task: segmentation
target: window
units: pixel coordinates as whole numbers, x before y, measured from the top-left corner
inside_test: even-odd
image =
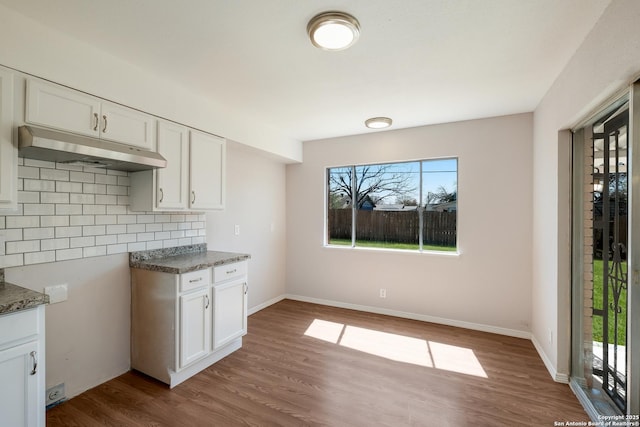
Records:
[[[357,165],[329,168],[327,172],[327,244],[332,245],[394,249],[417,250],[455,251],[457,246],[456,224],[457,220],[457,158],[441,159],[366,165]]]

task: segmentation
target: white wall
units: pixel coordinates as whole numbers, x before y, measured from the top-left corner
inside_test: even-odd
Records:
[[[569,372],[570,338],[570,215],[569,209],[570,191],[570,163],[569,148],[570,140],[562,130],[571,128],[608,98],[629,84],[640,69],[640,2],[633,0],[614,0],[602,16],[534,112],[533,191],[533,255],[532,330],[534,342],[553,376],[558,380],[567,380]]]
[[[410,314],[414,317],[521,336],[529,336],[531,313],[531,190],[532,114],[510,116],[307,142],[303,146],[304,164],[287,165],[287,293],[297,297],[362,307],[379,311]],[[364,163],[396,161],[456,156],[459,160],[458,192],[458,231],[460,256],[333,248],[323,247],[325,204],[325,171],[327,167]],[[379,287],[387,289],[387,299],[378,298]]]
[[[45,309],[46,347],[46,387],[65,382],[67,397],[71,397],[129,370],[130,366],[130,276],[127,253],[114,255],[11,268],[5,269],[5,280],[39,292],[46,286],[68,283],[68,300],[57,304],[47,305]]]
[[[264,122],[258,117],[249,116],[246,112],[235,110],[187,89],[178,82],[166,80],[159,75],[126,62],[79,40],[71,38],[58,31],[41,24],[0,5],[0,64],[62,84],[123,104],[270,152],[290,161],[301,161],[301,143],[285,136],[284,131]]]
[[[250,313],[259,309],[281,298],[285,292],[285,246],[286,240],[285,165],[262,153],[231,142],[227,145],[227,160],[226,207],[224,211],[206,213],[207,241],[208,249],[247,253],[251,255],[249,263],[249,283],[250,289],[248,302]],[[235,225],[240,225],[240,234],[236,236],[234,232]]]

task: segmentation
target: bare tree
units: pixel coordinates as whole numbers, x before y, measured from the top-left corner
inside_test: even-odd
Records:
[[[414,190],[409,174],[398,172],[393,170],[391,165],[367,165],[355,167],[355,189],[352,183],[352,178],[354,171],[350,168],[344,168],[343,170],[330,173],[329,180],[330,196],[332,201],[336,195],[345,199],[350,203],[355,200],[358,208],[361,208],[364,202],[368,200],[380,202],[389,197],[400,197],[405,198],[405,194],[409,193]],[[352,197],[355,190],[356,197]]]
[[[439,203],[447,203],[452,202],[457,200],[457,192],[456,190],[449,192],[444,186],[440,186],[435,194],[431,193],[429,194],[434,194],[434,198],[433,201]]]

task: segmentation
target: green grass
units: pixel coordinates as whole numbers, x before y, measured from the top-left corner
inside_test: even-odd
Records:
[[[594,260],[593,267],[593,286],[594,284],[593,296],[594,308],[602,309],[603,281],[603,260]],[[626,290],[622,290],[620,300],[620,306],[622,310],[619,315],[619,324],[617,332],[617,340],[619,345],[626,345],[626,333],[627,313],[626,309],[627,303],[627,294]],[[594,341],[603,342],[603,320],[602,316],[593,316],[593,327],[592,329]],[[614,316],[612,310],[609,310],[608,323],[609,343],[614,343]],[[609,300],[612,300],[612,291],[609,287]],[[621,264],[623,269],[627,268],[626,262]]]
[[[388,249],[405,250],[419,250],[419,244],[404,243],[371,241],[356,241],[356,247],[364,247]],[[423,250],[428,251],[456,251],[456,247],[430,245],[423,245]],[[331,239],[329,245],[347,246],[351,246],[351,239]]]

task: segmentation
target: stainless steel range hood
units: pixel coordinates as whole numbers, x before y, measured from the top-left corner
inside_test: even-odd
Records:
[[[19,153],[20,157],[86,166],[99,167],[117,170],[130,171],[139,171],[166,167],[167,161],[158,153],[104,140],[58,131],[28,126],[20,126],[18,130],[19,134]]]

